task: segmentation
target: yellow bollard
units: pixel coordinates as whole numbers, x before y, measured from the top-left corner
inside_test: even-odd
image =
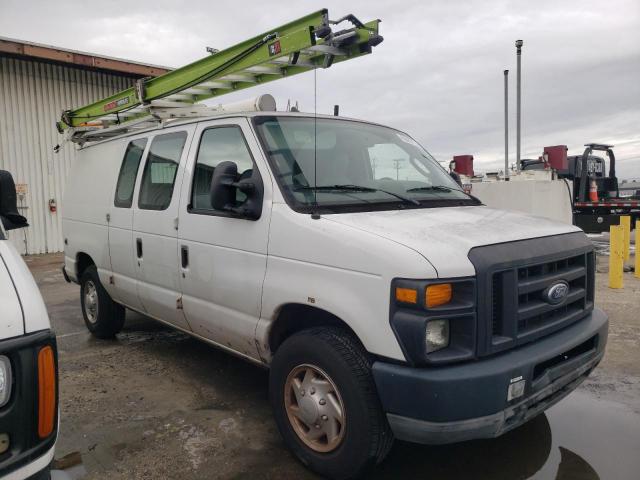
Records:
[[[623,226],[620,225],[616,226],[610,226],[610,241],[609,264],[609,287],[611,288],[618,289],[623,288],[623,270],[624,266],[623,251],[623,245],[624,237]]]
[[[630,259],[630,244],[631,220],[630,216],[626,215],[620,217],[620,225],[624,228],[623,251],[623,258],[625,261]]]
[[[640,230],[640,220],[636,220],[636,251],[635,255],[636,259],[636,272],[635,274],[636,278],[640,278],[640,253],[638,250],[638,245],[640,245],[637,240],[640,240],[640,233],[638,233]]]

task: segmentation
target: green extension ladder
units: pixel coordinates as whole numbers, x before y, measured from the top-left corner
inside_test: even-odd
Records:
[[[197,102],[279,79],[320,68],[330,68],[333,64],[371,53],[373,48],[384,40],[378,33],[380,19],[362,23],[353,15],[348,15],[334,22],[329,19],[328,10],[323,9],[231,47],[214,53],[200,60],[157,77],[138,79],[135,86],[104,99],[76,109],[64,111],[56,127],[67,139],[81,144],[87,141],[98,140],[121,134],[137,125],[169,118],[196,116],[207,110],[196,109]],[[350,28],[336,31],[331,27],[349,21]]]

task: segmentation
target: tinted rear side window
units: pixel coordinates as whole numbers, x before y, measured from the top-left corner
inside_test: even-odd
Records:
[[[152,142],[148,154],[140,190],[138,205],[140,209],[157,210],[164,210],[170,205],[178,166],[187,136],[187,132],[177,132],[155,136]]]
[[[139,166],[147,142],[147,138],[132,140],[127,147],[121,167],[116,188],[114,203],[115,207],[127,208],[131,208],[136,178]]]

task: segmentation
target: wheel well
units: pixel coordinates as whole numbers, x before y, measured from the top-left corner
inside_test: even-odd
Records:
[[[281,344],[290,336],[300,331],[310,328],[321,326],[338,326],[346,329],[359,341],[358,337],[352,329],[342,320],[338,317],[324,310],[306,305],[300,304],[287,304],[281,308],[270,330],[268,339],[270,352],[273,355]]]
[[[78,282],[85,271],[89,266],[96,264],[89,255],[82,252],[77,255],[76,267],[77,275]]]

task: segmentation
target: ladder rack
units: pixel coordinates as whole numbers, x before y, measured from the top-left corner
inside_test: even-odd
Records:
[[[378,33],[380,20],[363,23],[351,14],[336,21],[329,20],[328,11],[323,9],[180,68],[154,78],[144,78],[137,81],[135,86],[93,103],[76,109],[64,111],[56,127],[70,140],[78,143],[99,140],[120,134],[132,129],[147,128],[168,118],[195,116],[201,116],[207,107],[197,102],[319,68],[329,68],[334,64],[371,53],[373,48],[384,40]],[[339,31],[333,31],[332,26],[347,21],[353,26]],[[180,114],[172,115],[166,112],[174,110]]]

